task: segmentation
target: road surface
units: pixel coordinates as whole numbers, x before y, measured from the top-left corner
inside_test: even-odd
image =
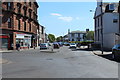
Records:
[[[2,55],[3,59],[8,60],[8,63],[3,64],[2,69],[2,74],[3,78],[118,78],[118,63],[101,57],[93,54],[91,51],[79,50],[72,50],[67,47],[64,46],[59,49],[54,53],[51,53],[42,51],[42,52],[38,49],[33,50],[29,50],[19,51],[21,52],[16,51],[9,53],[3,53]]]

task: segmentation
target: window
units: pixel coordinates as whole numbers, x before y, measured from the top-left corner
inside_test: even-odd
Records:
[[[11,18],[8,18],[8,28],[11,28]]]
[[[27,12],[27,8],[25,7],[23,8],[24,12],[24,16],[26,16]]]
[[[74,41],[74,39],[71,40]]]
[[[31,11],[29,11],[29,16],[31,19]]]
[[[26,22],[24,22],[24,31],[26,31]]]
[[[31,7],[31,2],[29,2],[29,6]]]
[[[29,23],[29,30],[31,33],[31,23]]]
[[[20,30],[20,20],[18,20],[18,30]]]
[[[42,34],[44,34],[44,27],[42,27]]]
[[[98,42],[99,40],[99,29],[98,31]]]
[[[8,11],[9,10],[11,9],[11,4],[12,3],[8,2],[7,7]]]
[[[19,3],[17,4],[18,12],[19,13],[21,13],[21,4]]]
[[[98,18],[98,28],[99,26],[99,16]]]
[[[114,10],[115,6],[114,4],[109,4],[109,10]]]
[[[74,37],[74,34],[72,34],[72,37]]]
[[[101,27],[103,24],[103,19],[101,15]]]
[[[117,19],[113,19],[113,23],[117,23],[119,21]]]

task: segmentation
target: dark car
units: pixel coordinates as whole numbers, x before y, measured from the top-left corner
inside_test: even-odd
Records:
[[[58,42],[59,46],[62,47],[63,46],[63,42]]]
[[[116,44],[118,45],[115,45],[112,49],[113,58],[118,61],[120,61],[120,44]]]
[[[57,42],[53,43],[54,50],[55,49],[59,49],[60,47],[58,43]]]

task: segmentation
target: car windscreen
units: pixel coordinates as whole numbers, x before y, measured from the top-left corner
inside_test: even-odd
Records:
[[[71,45],[75,45],[75,43],[71,43]]]

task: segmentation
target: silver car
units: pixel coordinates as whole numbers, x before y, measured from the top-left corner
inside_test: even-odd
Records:
[[[49,44],[47,43],[41,43],[40,46],[40,50],[43,49],[49,49]]]

